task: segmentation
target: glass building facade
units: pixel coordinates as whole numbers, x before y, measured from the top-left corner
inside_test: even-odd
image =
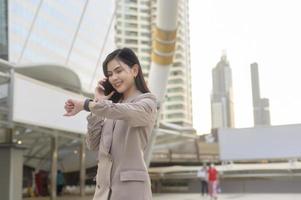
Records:
[[[101,62],[107,53],[111,51],[115,48],[114,39],[114,27],[109,25],[112,24],[115,2],[91,1],[79,0],[75,1],[69,0],[65,1],[61,0],[56,1],[48,0],[28,0],[24,1],[16,0],[10,0],[8,5],[4,5],[3,9],[7,10],[8,19],[9,53],[9,61],[21,67],[30,64],[41,64],[49,63],[67,66],[76,72],[80,77],[84,90],[92,90],[96,84],[91,84],[91,82],[95,83],[102,75]],[[1,29],[1,43],[3,38]],[[1,22],[2,20],[2,13],[1,11]]]
[[[3,59],[8,60],[8,20],[7,13],[8,15],[7,8],[7,0],[0,0],[0,58]]]

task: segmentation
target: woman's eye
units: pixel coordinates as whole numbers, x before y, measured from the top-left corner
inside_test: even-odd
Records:
[[[123,71],[121,70],[117,70],[116,73],[121,73]]]

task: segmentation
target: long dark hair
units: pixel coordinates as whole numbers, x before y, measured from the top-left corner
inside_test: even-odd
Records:
[[[145,93],[150,92],[146,84],[145,80],[143,76],[142,69],[138,58],[134,52],[129,48],[123,48],[121,49],[117,49],[115,50],[107,56],[103,63],[103,72],[106,77],[108,77],[107,68],[108,63],[112,60],[115,59],[120,61],[124,63],[130,67],[131,69],[136,63],[138,66],[138,73],[136,77],[135,78],[135,83],[137,88],[140,92]],[[114,90],[115,92],[111,99],[113,102],[117,102],[122,98],[122,94],[119,93],[115,90],[114,89],[111,84],[107,81],[106,85],[105,86],[105,95],[111,94],[110,93]]]

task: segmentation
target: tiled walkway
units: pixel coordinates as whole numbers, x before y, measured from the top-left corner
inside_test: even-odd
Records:
[[[218,200],[270,200],[300,200],[301,198],[301,193],[299,194],[223,194],[219,196]],[[153,200],[210,200],[210,198],[208,197],[203,198],[198,194],[192,193],[194,194],[154,194]],[[84,198],[72,196],[65,196],[63,197],[58,197],[57,200],[92,200],[92,196],[82,197]],[[26,198],[23,200],[48,200],[51,198],[47,197],[45,198]]]

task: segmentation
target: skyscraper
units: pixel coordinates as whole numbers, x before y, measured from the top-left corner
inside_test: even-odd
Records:
[[[234,110],[233,103],[232,80],[232,74],[231,69],[229,63],[225,54],[221,56],[221,60],[217,63],[216,67],[212,70],[213,88],[211,98],[211,113],[212,129],[225,128],[234,128]]]
[[[259,79],[258,64],[256,63],[252,63],[250,68],[251,70],[252,91],[253,103],[253,110],[254,122],[254,126],[257,126],[270,125],[270,118],[269,103],[269,99],[260,97],[260,86]]]
[[[184,0],[179,1],[177,40],[176,43],[176,48],[174,62],[170,70],[170,74],[168,79],[168,83],[165,102],[163,102],[161,120],[165,122],[174,123],[181,125],[192,125],[192,108],[191,85],[190,51],[189,36],[189,26],[188,1]],[[116,23],[115,27],[116,37],[115,35],[116,46],[120,48],[126,46],[133,49],[137,54],[141,62],[146,79],[149,71],[151,59],[152,40],[151,36],[154,29],[156,14],[156,0],[116,0]]]

